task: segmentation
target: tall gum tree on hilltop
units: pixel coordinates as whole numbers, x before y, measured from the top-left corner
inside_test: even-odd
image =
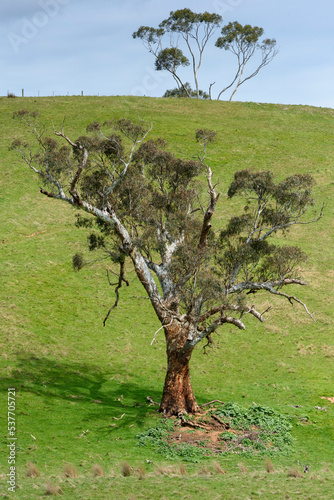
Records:
[[[48,197],[68,203],[94,217],[77,216],[77,224],[91,228],[89,243],[91,249],[99,248],[119,269],[119,279],[115,285],[116,299],[114,307],[118,304],[120,286],[125,282],[125,261],[130,260],[138,279],[144,288],[165,334],[168,365],[160,409],[166,416],[197,412],[199,408],[191,386],[189,364],[194,348],[202,341],[213,342],[212,335],[226,323],[245,330],[243,318],[247,313],[262,323],[265,313],[258,310],[255,299],[266,294],[280,297],[291,304],[299,303],[313,319],[306,305],[298,297],[283,290],[290,285],[306,285],[299,275],[299,266],[307,257],[298,247],[273,244],[272,237],[285,233],[298,224],[309,224],[321,218],[322,210],[305,219],[306,212],[313,204],[312,192],[313,180],[309,175],[293,175],[275,184],[272,172],[237,171],[227,193],[229,199],[239,195],[245,199],[244,212],[223,222],[225,228],[213,231],[212,224],[220,198],[213,181],[213,173],[206,160],[207,146],[215,140],[215,132],[205,129],[197,130],[196,137],[202,152],[196,159],[180,159],[168,152],[163,139],[147,139],[151,128],[143,123],[137,124],[125,119],[91,124],[87,127],[87,134],[72,141],[63,130],[54,130],[54,138],[50,138],[39,126],[37,115],[24,110],[15,113],[31,131],[35,139],[31,145],[16,139],[11,146],[43,182],[40,192]],[[74,257],[74,265],[79,269],[83,263],[79,254]]]
[[[219,14],[206,12],[202,13],[196,13],[187,8],[175,11],[171,11],[169,17],[161,22],[157,28],[142,26],[132,34],[133,38],[138,38],[142,40],[146,49],[156,57],[155,66],[158,71],[165,69],[172,74],[178,85],[179,90],[183,90],[189,98],[191,94],[176,72],[178,67],[191,65],[195,86],[194,93],[199,100],[201,93],[198,82],[198,73],[202,64],[204,51],[210,39],[222,23],[222,18]],[[177,46],[179,37],[183,38],[187,51],[190,56],[191,64],[188,59]],[[170,47],[163,48],[164,38],[169,35],[169,43]]]
[[[207,93],[199,89],[199,82],[198,75],[203,62],[204,53],[217,29],[222,27],[223,19],[219,14],[206,12],[202,13],[196,13],[187,8],[169,12],[169,17],[161,22],[158,28],[142,26],[132,34],[134,39],[141,39],[145,48],[155,57],[155,67],[157,71],[166,70],[171,73],[177,84],[177,88],[167,92],[165,96],[184,97],[211,98],[213,85],[217,82],[211,82]],[[230,52],[236,56],[237,64],[235,75],[232,80],[218,94],[217,100],[229,89],[234,87],[230,99],[231,100],[240,86],[258,74],[262,68],[268,65],[277,54],[276,40],[267,38],[260,40],[264,33],[263,28],[249,25],[242,25],[236,21],[223,26],[221,30],[221,36],[215,41],[215,46]],[[181,79],[179,69],[191,66],[195,87],[193,91],[188,83],[184,83]],[[244,73],[246,67],[252,67],[248,74]],[[183,46],[190,59],[182,51]]]
[[[229,99],[231,101],[238,88],[244,83],[258,74],[261,69],[269,64],[278,53],[275,39],[264,39],[260,42],[260,38],[264,33],[263,28],[247,25],[242,26],[239,22],[228,23],[221,31],[222,36],[218,38],[215,44],[216,47],[229,51],[237,57],[237,69],[234,77],[230,84],[223,88],[219,93],[217,99],[219,99],[224,92],[234,86],[232,93]],[[254,57],[255,53],[261,53],[261,58],[253,68],[246,76],[245,69],[248,64]]]

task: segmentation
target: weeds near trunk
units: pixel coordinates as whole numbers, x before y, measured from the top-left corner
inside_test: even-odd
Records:
[[[179,444],[169,443],[168,438],[175,428],[175,420],[166,420],[159,423],[154,427],[150,428],[146,431],[136,436],[138,440],[137,446],[148,446],[165,458],[171,460],[176,460],[181,459],[187,462],[197,463],[204,458],[204,449],[184,443]]]
[[[220,437],[227,445],[228,451],[244,453],[268,453],[287,452],[293,441],[290,431],[292,428],[289,418],[276,412],[271,408],[258,405],[253,405],[249,407],[243,407],[234,403],[228,403],[216,411],[216,415],[228,424],[230,428],[228,432],[223,432]]]
[[[208,410],[199,416],[183,416],[179,419],[172,419],[160,421],[157,425],[136,436],[138,446],[146,446],[169,460],[181,460],[185,462],[197,463],[211,455],[224,455],[232,453],[242,454],[246,456],[265,454],[287,453],[292,442],[292,438],[289,432],[292,428],[289,418],[276,412],[271,408],[255,405],[244,407],[234,403],[228,403]],[[273,467],[268,461],[266,466],[268,472],[273,472]]]

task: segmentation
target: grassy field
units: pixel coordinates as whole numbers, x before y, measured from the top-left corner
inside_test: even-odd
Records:
[[[334,110],[321,108],[250,103],[120,97],[61,97],[57,98],[0,98],[0,264],[2,283],[0,294],[0,405],[2,418],[0,424],[0,497],[17,499],[28,499],[61,493],[65,499],[135,499],[210,498],[214,499],[283,498],[333,499],[334,463],[334,405],[327,398],[334,397],[334,343],[332,323],[333,233],[333,146]],[[251,405],[255,403],[270,407],[292,418],[294,441],[289,454],[278,454],[270,457],[237,455],[209,457],[195,464],[183,460],[169,461],[152,449],[137,446],[136,435],[160,421],[155,406],[150,406],[147,397],[160,401],[166,367],[165,350],[162,332],[158,333],[157,344],[150,345],[159,324],[130,268],[128,274],[131,286],[121,291],[121,301],[104,329],[102,320],[115,299],[108,285],[105,264],[88,267],[76,274],[72,269],[72,256],[79,251],[86,253],[86,229],[74,227],[75,210],[39,194],[39,182],[8,148],[13,138],[24,137],[24,130],[11,116],[18,109],[38,110],[52,132],[52,122],[60,127],[65,116],[65,131],[73,138],[83,134],[88,123],[114,118],[141,118],[153,123],[152,137],[164,136],[173,152],[183,157],[196,154],[198,147],[194,139],[196,129],[206,127],[218,131],[218,141],[209,151],[208,158],[221,192],[219,226],[238,208],[238,201],[228,201],[225,194],[236,170],[247,168],[274,171],[279,180],[293,173],[311,173],[316,180],[317,207],[326,204],[324,216],[316,225],[298,227],[287,237],[290,243],[300,245],[309,256],[304,275],[311,286],[296,290],[318,321],[314,324],[301,307],[276,300],[266,322],[262,325],[247,317],[245,331],[224,327],[216,341],[216,348],[205,356],[200,345],[192,357],[192,382],[199,405],[215,399]],[[8,388],[15,388],[16,408],[16,493],[8,492],[9,456],[7,410]],[[269,305],[268,298],[263,297],[264,310]],[[310,472],[305,474],[301,465],[307,465]]]

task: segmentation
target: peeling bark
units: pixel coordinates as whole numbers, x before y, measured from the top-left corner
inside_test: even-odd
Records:
[[[173,322],[172,326],[165,327],[165,332],[167,347],[167,357],[168,365],[163,392],[163,394],[159,410],[161,412],[168,416],[177,415],[181,415],[185,413],[195,413],[199,411],[199,407],[196,401],[191,384],[189,365],[193,349],[184,349],[187,337],[187,330],[183,327]]]

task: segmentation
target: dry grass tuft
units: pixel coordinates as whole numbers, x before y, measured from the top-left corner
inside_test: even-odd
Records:
[[[159,467],[158,465],[154,472],[156,476],[165,476],[163,475],[170,476],[179,476],[180,474],[180,468],[176,465],[170,466],[164,465],[160,465]]]
[[[288,477],[299,478],[304,478],[304,475],[302,471],[296,467],[294,467],[289,470],[287,474]]]
[[[183,465],[185,464],[180,463],[179,468],[179,469],[181,476],[186,476],[188,475],[188,471],[187,471],[185,466]]]
[[[328,346],[326,345],[322,347],[322,352],[325,357],[334,357],[334,346]]]
[[[221,466],[217,461],[213,461],[212,464],[212,468],[213,466],[214,473],[219,474],[225,474],[225,472],[223,468]]]
[[[212,470],[209,466],[205,465],[202,465],[198,470],[198,475],[203,476],[211,476],[212,474]]]
[[[63,469],[63,473],[65,477],[70,478],[77,478],[79,475],[77,469],[74,465],[70,464],[65,464]]]
[[[270,459],[268,457],[265,461],[265,464],[267,473],[274,473],[275,471],[274,467]]]
[[[239,464],[238,462],[238,468],[240,472],[240,473],[245,474],[249,473],[249,469],[248,468],[244,463],[240,462]]]
[[[140,466],[140,467],[135,470],[135,471],[137,475],[139,480],[141,480],[145,478],[146,476],[146,471],[143,465]]]
[[[158,465],[155,470],[154,472],[156,476],[165,475],[170,475],[171,471],[171,468],[167,466],[159,465]]]
[[[28,462],[26,472],[26,477],[38,477],[40,474],[37,467],[34,463],[30,462]]]
[[[131,476],[132,472],[132,468],[131,467],[127,462],[123,462],[121,468],[121,473],[123,477],[127,477]]]
[[[55,485],[50,482],[48,482],[46,486],[46,489],[44,495],[54,496],[62,494],[62,490],[60,486],[59,485]]]
[[[103,477],[104,475],[104,471],[102,467],[98,464],[94,464],[92,467],[92,472],[95,478],[96,477]]]

